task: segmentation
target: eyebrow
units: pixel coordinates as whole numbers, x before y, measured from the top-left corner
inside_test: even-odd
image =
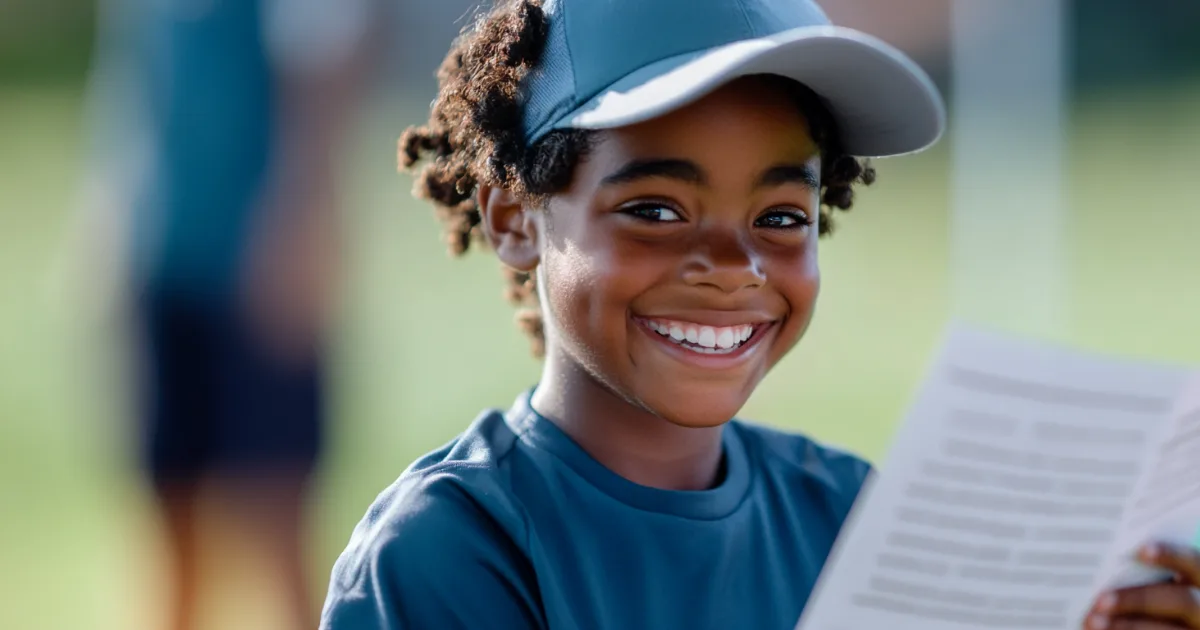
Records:
[[[708,181],[703,170],[692,161],[677,159],[649,159],[631,161],[603,179],[601,183],[606,186],[626,184],[644,179],[657,178],[673,179],[693,185],[706,186]],[[813,190],[820,190],[820,175],[808,164],[778,164],[766,170],[755,184],[755,188],[767,188],[790,184],[798,184]]]
[[[604,178],[601,183],[606,186],[613,185],[626,184],[643,179],[656,178],[676,179],[683,182],[702,186],[707,185],[707,179],[701,169],[694,163],[686,160],[672,159],[652,159],[648,160],[634,160],[624,165],[620,169]]]
[[[814,168],[806,164],[785,164],[772,167],[763,174],[756,185],[756,188],[773,187],[788,184],[798,184],[815,191],[820,189],[820,177]]]

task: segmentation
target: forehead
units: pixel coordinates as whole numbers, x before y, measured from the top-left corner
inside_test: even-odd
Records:
[[[803,162],[818,156],[819,150],[797,100],[780,84],[754,77],[741,80],[725,86],[697,102],[653,120],[606,132],[597,148],[614,158],[669,157],[684,158],[715,165],[757,167],[782,161]]]

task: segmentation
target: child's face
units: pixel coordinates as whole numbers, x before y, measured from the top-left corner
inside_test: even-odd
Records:
[[[570,189],[552,198],[539,226],[537,240],[545,290],[547,325],[554,328],[547,359],[575,362],[582,379],[591,377],[622,398],[681,426],[713,426],[726,421],[739,411],[763,377],[799,340],[810,321],[819,285],[817,243],[819,152],[795,103],[779,87],[750,78],[727,87],[692,106],[652,121],[606,133],[577,169]]]

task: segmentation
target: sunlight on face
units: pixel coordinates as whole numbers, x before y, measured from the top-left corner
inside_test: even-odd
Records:
[[[570,188],[550,201],[541,261],[549,323],[555,329],[548,353],[561,353],[612,392],[679,425],[712,426],[728,420],[741,408],[762,378],[799,340],[810,321],[819,285],[817,254],[820,155],[797,105],[779,85],[753,78],[737,81],[688,107],[651,121],[605,133],[578,168]]]

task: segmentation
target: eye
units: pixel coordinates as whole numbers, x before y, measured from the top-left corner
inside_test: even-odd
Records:
[[[641,203],[627,206],[621,210],[624,213],[635,217],[646,222],[663,223],[681,222],[683,219],[679,212],[661,203]]]
[[[807,214],[799,210],[776,209],[768,212],[758,218],[755,223],[756,226],[774,229],[797,229],[810,226],[812,221]]]

